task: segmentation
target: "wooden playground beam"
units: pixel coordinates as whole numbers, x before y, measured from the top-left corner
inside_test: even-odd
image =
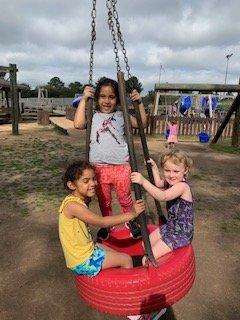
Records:
[[[226,126],[228,123],[231,117],[235,110],[236,112],[238,107],[239,109],[240,103],[240,95],[239,93],[233,102],[226,115],[223,121],[217,131],[211,143],[211,144],[215,144],[217,142]]]
[[[16,64],[9,64],[10,85],[11,101],[12,121],[12,134],[14,135],[18,135],[19,133],[18,122],[19,124],[19,100],[17,88],[17,72],[18,70]]]
[[[240,103],[239,103],[237,108],[235,112],[235,117],[233,126],[232,141],[232,146],[235,147],[239,147],[240,145]]]
[[[190,91],[219,92],[236,92],[240,93],[240,85],[217,84],[202,84],[194,83],[190,84],[182,83],[159,83],[155,84],[155,91],[171,91],[169,90],[176,91]]]

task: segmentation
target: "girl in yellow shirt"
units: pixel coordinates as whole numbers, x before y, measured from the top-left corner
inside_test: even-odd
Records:
[[[71,269],[75,274],[86,275],[92,277],[96,275],[103,269],[114,267],[132,268],[132,258],[128,254],[120,253],[101,244],[93,242],[91,235],[88,228],[88,224],[106,228],[127,222],[137,217],[145,208],[143,201],[141,200],[136,201],[134,205],[134,210],[126,214],[121,214],[103,217],[94,213],[87,207],[86,203],[88,199],[95,195],[97,183],[93,167],[88,163],[84,161],[78,161],[70,165],[67,169],[63,177],[64,185],[70,193],[63,201],[59,210],[59,235],[65,258],[67,267]]]

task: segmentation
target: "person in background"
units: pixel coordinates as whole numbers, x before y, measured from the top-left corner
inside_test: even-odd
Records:
[[[169,135],[167,139],[167,147],[171,149],[172,147],[173,149],[178,141],[177,137],[178,131],[178,125],[176,120],[170,120],[172,121],[168,121],[168,123],[167,123],[169,131]]]

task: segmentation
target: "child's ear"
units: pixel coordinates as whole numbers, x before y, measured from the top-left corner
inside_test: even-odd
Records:
[[[73,182],[71,181],[67,181],[67,186],[70,190],[74,191],[76,188]]]
[[[187,168],[184,173],[184,176],[188,176],[187,175],[189,171]]]

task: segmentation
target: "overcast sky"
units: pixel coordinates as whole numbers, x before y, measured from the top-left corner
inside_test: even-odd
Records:
[[[121,28],[131,70],[131,74],[137,76],[144,88],[145,93],[154,88],[154,84],[158,82],[160,76],[160,82],[224,83],[227,63],[226,54],[234,53],[229,60],[227,83],[237,84],[240,74],[240,0],[235,0],[118,0],[117,6]],[[52,77],[57,76],[67,85],[71,82],[78,81],[84,84],[88,82],[91,21],[92,0],[0,0],[0,65],[7,66],[10,62],[18,65],[18,82],[28,83],[33,87],[42,84],[46,84]],[[94,83],[100,77],[104,76],[116,78],[116,64],[111,35],[107,26],[107,12],[105,0],[97,0],[96,30],[97,34],[94,57]],[[120,52],[122,72],[126,70]]]

